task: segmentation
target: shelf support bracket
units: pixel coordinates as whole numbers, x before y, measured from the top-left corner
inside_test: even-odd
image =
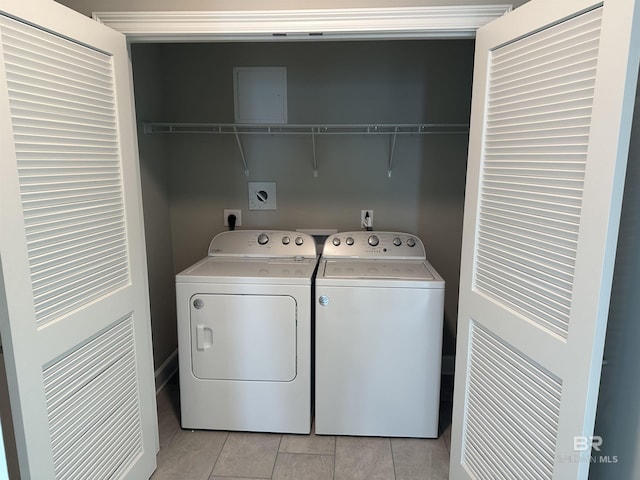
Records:
[[[238,147],[241,157],[243,165],[245,175],[249,177],[249,171],[246,160],[244,152],[240,138],[236,128],[234,126],[233,131],[234,129],[234,134]]]
[[[392,174],[392,169],[393,165],[394,155],[396,140],[398,130],[398,126],[394,127],[394,131],[391,138],[391,144],[388,165],[388,177],[391,178]]]
[[[315,130],[312,126],[311,131],[312,146],[313,158],[313,174],[314,178],[318,178],[318,171],[317,160],[316,151],[315,134]]]

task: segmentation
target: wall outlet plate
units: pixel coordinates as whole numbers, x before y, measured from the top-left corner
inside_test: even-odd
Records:
[[[372,210],[361,210],[361,227],[364,228],[373,228],[373,217],[374,211]],[[367,215],[368,212],[368,217]]]
[[[249,210],[276,210],[276,182],[248,182],[248,190]]]
[[[228,227],[229,226],[229,222],[228,221],[229,215],[235,215],[236,217],[236,221],[235,226],[238,227],[242,225],[241,220],[241,210],[239,209],[224,209],[224,217],[223,222],[224,226]]]

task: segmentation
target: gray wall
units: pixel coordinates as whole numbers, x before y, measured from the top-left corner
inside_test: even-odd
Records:
[[[323,136],[316,139],[319,177],[313,178],[311,138],[304,136],[246,136],[242,139],[251,176],[245,177],[235,139],[229,135],[167,135],[165,139],[170,156],[171,181],[170,200],[174,268],[179,271],[205,255],[210,238],[223,229],[223,208],[242,208],[242,228],[332,228],[343,231],[359,229],[360,209],[374,209],[374,229],[405,231],[419,235],[425,243],[428,257],[447,281],[446,319],[449,330],[455,330],[467,139],[467,134],[398,137],[396,144],[392,178],[387,177],[389,138],[374,136]],[[184,122],[234,122],[232,72],[233,66],[287,66],[289,123],[468,123],[473,51],[473,41],[390,42],[297,43],[277,44],[183,44],[162,46],[165,117],[146,120]],[[276,181],[278,207],[276,211],[248,211],[247,181]]]
[[[638,290],[640,283],[640,255],[638,249],[640,245],[640,173],[640,95],[637,95],[626,180],[614,277],[604,356],[608,364],[603,366],[595,431],[603,439],[602,454],[611,458],[617,456],[617,464],[598,463],[591,465],[590,480],[623,479],[640,479],[640,361],[638,353],[640,344],[640,296]]]
[[[251,179],[277,181],[281,209],[276,215],[244,213],[244,226],[290,228],[325,226],[342,230],[357,228],[360,208],[375,209],[375,227],[416,232],[426,241],[429,257],[447,281],[446,316],[448,331],[455,335],[457,305],[459,246],[466,163],[466,140],[433,136],[429,138],[399,140],[396,150],[398,158],[392,179],[385,179],[387,146],[382,139],[369,139],[365,142],[321,141],[318,146],[320,178],[310,179],[310,149],[303,140],[253,139],[245,143],[251,169]],[[177,271],[202,254],[211,235],[220,229],[223,208],[235,208],[247,203],[243,196],[247,179],[240,174],[238,153],[231,138],[170,139],[166,146],[140,139],[154,340],[154,357],[157,368],[175,344],[175,328],[171,318],[168,271]],[[438,57],[433,49],[423,64],[430,67],[428,82],[417,92],[415,81],[410,88],[415,97],[415,104],[392,106],[400,90],[380,88],[381,80],[401,76],[401,72],[383,64],[369,80],[369,93],[376,89],[380,96],[374,101],[362,101],[364,93],[352,88],[353,98],[345,91],[325,92],[331,103],[316,98],[314,110],[306,107],[304,102],[294,103],[290,121],[315,120],[327,122],[359,112],[358,121],[466,121],[468,98],[471,65],[471,46],[464,53]],[[222,114],[216,121],[229,121],[229,75],[221,91],[195,76],[188,81],[201,87],[187,104],[173,101],[189,93],[180,90],[180,80],[168,78],[167,95],[157,95],[158,90],[166,87],[156,68],[175,75],[180,74],[164,62],[164,56],[171,54],[172,46],[163,51],[139,53],[137,70],[136,88],[138,108],[139,119],[154,120],[166,108],[166,121],[210,119],[209,113]],[[58,0],[87,16],[94,11],[167,10],[234,10],[393,7],[494,4],[486,0],[330,0],[300,3],[293,0],[246,0],[235,2],[223,0]],[[317,71],[306,80],[320,81],[327,72]],[[447,78],[450,60],[459,71]],[[344,58],[341,64],[354,75],[358,74]],[[453,82],[442,97],[439,91],[449,80]],[[528,0],[505,2],[517,8]],[[379,117],[366,109],[381,109]],[[224,63],[223,58],[215,58],[213,64]],[[163,55],[162,64],[156,63],[157,55]],[[302,66],[298,80],[305,80]],[[212,98],[218,110],[210,110]],[[344,210],[346,199],[353,208]],[[298,61],[305,63],[304,51]],[[171,151],[171,160],[162,157]],[[166,256],[169,250],[173,251],[173,258]],[[194,181],[201,186],[188,186]]]
[[[177,343],[176,322],[175,289],[169,203],[170,177],[169,161],[166,151],[166,139],[159,137],[152,138],[144,135],[139,135],[139,144],[140,166],[149,285],[153,345],[154,364],[157,369],[174,351]],[[141,119],[163,116],[163,64],[159,49],[152,46],[140,45],[132,50],[132,62],[136,67],[134,73],[134,85],[138,132],[143,132]]]

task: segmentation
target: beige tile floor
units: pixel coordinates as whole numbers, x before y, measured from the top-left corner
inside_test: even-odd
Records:
[[[179,395],[177,382],[174,377],[157,396],[160,439],[160,451],[157,457],[158,467],[151,480],[245,480],[252,479],[297,480],[447,480],[450,448],[450,407],[448,399],[443,401],[441,424],[446,427],[438,439],[425,439],[329,436],[251,433],[218,431],[182,430],[179,424]]]

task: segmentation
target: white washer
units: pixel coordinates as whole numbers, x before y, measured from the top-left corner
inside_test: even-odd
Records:
[[[221,233],[211,241],[208,256],[176,276],[181,410],[182,428],[299,433],[309,433],[311,422],[311,328],[312,280],[317,265],[316,246],[312,236],[297,232],[240,230]]]
[[[315,421],[315,431],[319,434],[433,438],[438,436],[438,428],[444,295],[444,280],[426,260],[424,246],[417,237],[405,233],[357,231],[333,234],[325,243],[316,278],[316,284]]]

